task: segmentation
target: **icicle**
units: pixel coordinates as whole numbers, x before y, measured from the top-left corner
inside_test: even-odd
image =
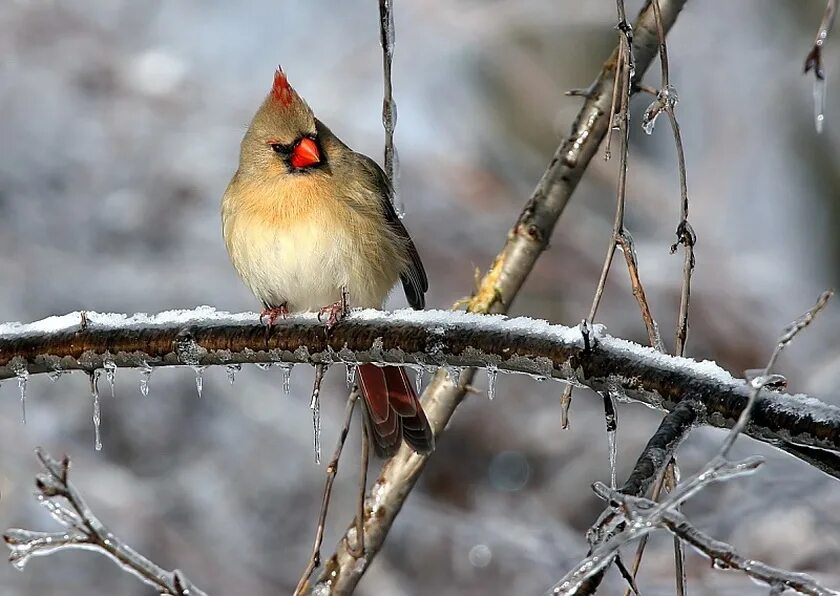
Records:
[[[824,118],[826,99],[826,80],[817,76],[815,78],[813,90],[815,117],[815,126],[818,134],[822,132],[824,124]]]
[[[198,397],[201,398],[203,390],[203,373],[206,367],[207,366],[192,366],[192,368],[195,373],[195,383]]]
[[[53,370],[48,374],[48,377],[51,382],[55,383],[60,377],[69,372],[64,370],[57,366],[55,366]]]
[[[152,372],[152,367],[144,361],[140,368],[140,373],[141,375],[139,383],[139,388],[140,392],[143,397],[148,397],[149,393],[149,385],[150,379]]]
[[[315,366],[315,377],[310,405],[313,417],[313,425],[315,462],[320,465],[321,448],[320,443],[321,424],[320,413],[320,392],[321,384],[326,368],[322,363]]]
[[[241,364],[235,363],[226,365],[226,372],[229,383],[232,385],[234,384],[236,375],[241,369]]]
[[[103,367],[106,373],[106,379],[109,385],[111,397],[115,399],[115,381],[117,365],[113,360],[107,359],[103,362]]]
[[[450,366],[446,366],[445,368],[450,381],[454,384],[458,384],[460,379],[460,375],[462,370],[460,367]]]
[[[283,390],[286,395],[290,394],[291,373],[294,365],[290,363],[280,363],[281,374],[282,378]]]
[[[19,365],[14,370],[18,383],[20,396],[21,418],[22,424],[26,424],[27,420],[26,415],[26,391],[28,382],[29,374],[28,370],[25,365]]]
[[[354,385],[355,381],[356,371],[357,365],[352,363],[345,363],[346,371],[346,385],[348,389],[352,389]]]
[[[268,362],[270,363],[256,363],[256,367],[261,370],[266,371],[270,369],[273,365],[273,363]]]
[[[416,391],[418,395],[422,393],[422,389],[424,378],[424,371],[423,367],[417,367],[415,370],[416,375],[415,378]]]
[[[100,369],[96,369],[90,373],[90,380],[91,394],[93,402],[93,413],[92,418],[94,426],[95,444],[95,450],[100,451],[102,447],[100,432],[101,414],[100,399],[98,385],[99,378],[101,373]]]
[[[615,396],[611,393],[603,393],[604,404],[608,451],[610,474],[610,488],[616,489],[617,438],[617,425],[618,423]]]
[[[493,366],[488,366],[487,369],[488,384],[488,388],[487,393],[489,400],[493,400],[495,396],[496,390],[496,383],[497,379],[498,371],[497,367]]]

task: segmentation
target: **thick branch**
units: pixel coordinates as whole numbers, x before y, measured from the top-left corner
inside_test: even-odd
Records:
[[[105,366],[134,367],[175,365],[204,366],[242,363],[281,362],[317,364],[373,362],[427,366],[494,368],[499,371],[553,377],[670,411],[688,396],[702,404],[706,414],[697,422],[731,428],[748,402],[751,387],[712,363],[664,355],[653,349],[605,335],[588,337],[588,350],[579,330],[532,319],[434,311],[355,311],[328,333],[314,315],[295,316],[277,323],[268,338],[255,313],[231,315],[203,307],[195,311],[175,311],[152,316],[86,314],[84,327],[79,312],[27,325],[0,325],[0,378],[65,370],[91,371]],[[823,458],[808,458],[828,473],[840,477],[836,451],[840,451],[840,409],[804,395],[791,395],[767,391],[760,399],[747,430],[749,435],[800,456],[790,443],[826,450]]]

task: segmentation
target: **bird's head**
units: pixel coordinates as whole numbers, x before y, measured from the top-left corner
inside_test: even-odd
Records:
[[[254,168],[261,174],[300,174],[312,171],[326,164],[325,156],[312,110],[289,83],[283,70],[279,67],[274,75],[273,85],[265,100],[255,115],[242,142],[241,167]]]

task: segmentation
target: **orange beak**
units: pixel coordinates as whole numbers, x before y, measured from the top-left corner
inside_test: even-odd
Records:
[[[302,168],[320,163],[321,159],[317,144],[311,139],[303,137],[293,149],[290,161],[291,165],[296,168]]]

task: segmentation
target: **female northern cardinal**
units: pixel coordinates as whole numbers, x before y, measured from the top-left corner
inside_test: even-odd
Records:
[[[397,280],[401,278],[410,306],[422,310],[428,281],[416,248],[391,205],[391,187],[381,168],[371,159],[350,149],[319,121],[279,68],[274,76],[273,88],[252,120],[241,144],[240,164],[222,199],[223,236],[232,262],[238,273],[264,306],[269,327],[278,316],[284,317],[290,312],[317,310],[329,313],[329,326],[335,323],[347,295],[354,306],[379,309]],[[394,453],[403,438],[416,452],[427,453],[434,448],[434,436],[411,383],[402,367],[358,366],[360,383],[377,452],[386,456]]]

